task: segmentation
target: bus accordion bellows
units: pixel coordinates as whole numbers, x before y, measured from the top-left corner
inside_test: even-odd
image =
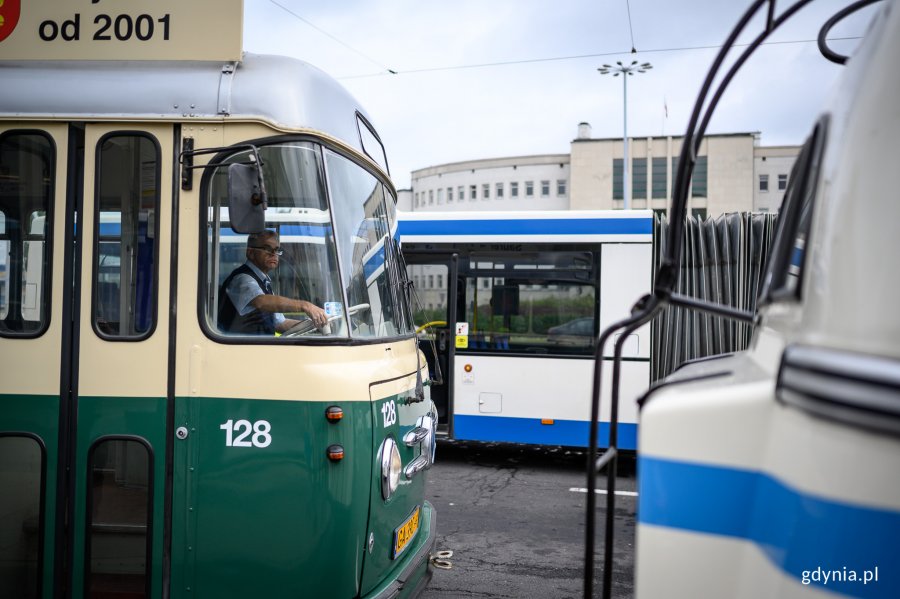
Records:
[[[0,419],[0,597],[295,597],[378,598],[415,596],[430,579],[429,555],[435,540],[435,513],[425,498],[425,478],[434,458],[435,410],[422,392],[425,364],[418,349],[397,243],[396,196],[383,146],[367,113],[329,76],[297,59],[247,54],[221,59],[79,60],[75,43],[69,57],[0,62]],[[173,37],[202,34],[209,18],[192,30],[176,12],[165,16]],[[26,36],[33,6],[23,3],[19,33]],[[229,1],[215,12],[240,18],[240,2]],[[80,27],[90,24],[87,11],[104,9],[83,2]]]
[[[591,385],[597,331],[611,324],[617,315],[630,309],[634,298],[650,291],[653,229],[652,211],[607,211],[401,212],[399,220],[399,233],[409,278],[416,290],[415,315],[421,337],[432,342],[422,344],[433,378],[428,390],[438,409],[438,433],[452,439],[587,447]],[[650,327],[634,331],[625,344],[618,435],[623,448],[636,449],[637,436],[635,400],[650,382]],[[608,440],[610,415],[608,400],[601,418],[601,439]],[[605,370],[613,354],[604,354]]]

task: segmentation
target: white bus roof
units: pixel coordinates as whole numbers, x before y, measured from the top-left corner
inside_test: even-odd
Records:
[[[400,242],[453,243],[526,241],[531,242],[651,242],[653,230],[653,214],[651,210],[598,210],[594,211],[541,211],[409,212],[398,213]]]

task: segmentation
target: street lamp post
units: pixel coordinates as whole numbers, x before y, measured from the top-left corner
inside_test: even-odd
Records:
[[[598,70],[602,75],[611,74],[616,77],[622,74],[623,78],[623,140],[624,144],[623,169],[623,195],[624,201],[623,206],[625,210],[629,210],[631,202],[631,188],[629,178],[629,164],[627,125],[627,77],[632,76],[635,72],[642,73],[653,68],[649,62],[640,63],[633,61],[628,65],[623,65],[621,61],[617,61],[616,65],[603,64]]]

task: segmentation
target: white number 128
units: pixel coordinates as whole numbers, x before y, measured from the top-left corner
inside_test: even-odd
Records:
[[[225,443],[227,447],[251,447],[264,448],[269,446],[272,440],[271,433],[271,426],[269,422],[265,420],[260,420],[251,424],[248,420],[243,419],[235,421],[231,419],[220,425],[220,429],[226,431],[226,438]]]

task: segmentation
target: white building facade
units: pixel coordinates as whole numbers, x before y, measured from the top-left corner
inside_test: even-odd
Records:
[[[473,160],[423,168],[412,172],[412,189],[401,193],[401,209],[417,211],[624,209],[624,144],[622,138],[592,139],[590,125],[581,122],[569,153]],[[759,133],[708,134],[701,143],[689,193],[691,214],[714,217],[725,212],[778,211],[790,171],[800,146],[763,147],[759,145]],[[682,143],[682,137],[629,138],[630,208],[666,211],[671,200]]]

